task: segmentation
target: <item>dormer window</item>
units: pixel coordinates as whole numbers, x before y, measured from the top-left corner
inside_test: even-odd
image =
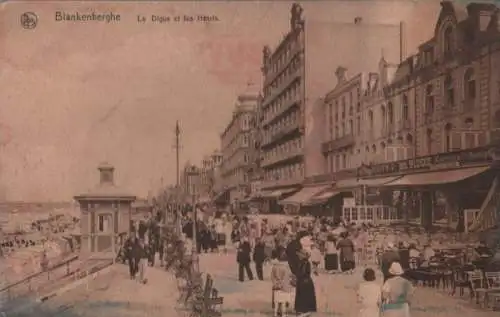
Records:
[[[453,34],[454,34],[452,26],[447,26],[449,27],[446,27],[443,33],[443,52],[445,56],[450,56],[453,51],[454,47],[452,46],[454,45],[453,40]]]

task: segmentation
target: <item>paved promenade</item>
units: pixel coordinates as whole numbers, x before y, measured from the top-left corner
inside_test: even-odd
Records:
[[[133,317],[141,317],[148,316],[153,317],[180,316],[176,309],[177,290],[176,283],[172,275],[158,268],[151,268],[148,273],[148,284],[142,284],[129,279],[127,266],[116,264],[112,271],[97,277],[89,282],[85,283],[46,302],[39,308],[49,316],[72,317],[76,316],[83,317],[110,317],[114,316]]]
[[[188,316],[187,312],[177,304],[177,289],[175,280],[172,275],[159,268],[150,268],[148,275],[149,283],[144,285],[130,279],[128,275],[128,266],[117,264],[107,273],[101,275],[53,298],[24,314],[16,314],[16,317],[32,316],[43,317],[55,316],[66,317],[112,317],[116,316],[131,317],[165,317]],[[215,286],[224,298],[223,317],[252,316],[271,316],[271,283],[269,279],[270,266],[265,266],[265,281],[256,280],[240,283],[237,279],[237,267],[234,254],[203,254],[200,258],[200,269],[214,276]],[[361,281],[361,269],[353,275],[333,275],[321,274],[314,278],[319,311],[317,316],[341,316],[352,317],[357,315],[356,288]],[[437,316],[444,316],[490,317],[497,316],[498,312],[487,311],[475,309],[466,298],[451,297],[443,292],[432,289],[419,287],[416,290],[412,313],[412,317]]]
[[[271,284],[269,276],[270,272],[270,266],[264,267],[265,281],[254,280],[241,283],[237,280],[237,266],[234,254],[223,255],[215,254],[201,256],[200,267],[202,271],[209,271],[214,277],[216,287],[224,298],[223,316],[231,317],[244,314],[248,316],[259,316],[266,315],[271,316]],[[356,289],[361,281],[362,268],[353,275],[336,274],[338,275],[322,274],[314,278],[315,282],[318,308],[318,316],[339,316],[352,317],[357,315],[358,311]],[[457,297],[451,297],[443,292],[428,288],[418,287],[415,293],[412,313],[412,317],[437,316],[447,316],[488,317],[498,316],[498,312],[480,310],[476,309],[469,304],[468,298],[461,299]],[[380,275],[377,280],[382,280]]]

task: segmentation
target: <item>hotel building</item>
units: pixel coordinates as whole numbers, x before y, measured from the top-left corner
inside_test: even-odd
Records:
[[[492,4],[474,3],[463,6],[450,1],[443,1],[432,38],[420,45],[417,53],[403,60],[393,72],[393,66],[382,60],[376,73],[356,75],[325,98],[324,114],[331,123],[323,133],[327,138],[323,146],[324,162],[330,172],[316,179],[330,180],[334,187],[335,194],[353,190],[357,206],[344,207],[344,216],[349,221],[384,221],[414,215],[427,228],[435,221],[446,220],[450,227],[461,226],[466,230],[486,229],[498,224],[500,206],[498,169],[500,132],[500,29],[498,7]],[[335,137],[336,113],[329,105],[336,95],[347,92],[342,87],[362,85],[364,81],[366,86],[361,88],[361,130],[344,140]],[[376,196],[386,206],[398,206],[399,210],[375,210],[365,199],[369,196]],[[351,165],[343,163],[344,153],[347,161],[352,152]]]
[[[313,192],[323,190],[325,180],[318,182],[316,178],[324,175],[338,164],[338,169],[348,169],[356,164],[354,159],[360,157],[361,153],[356,153],[353,142],[354,134],[360,129],[363,112],[361,105],[368,79],[362,76],[347,83],[348,74],[357,74],[366,69],[377,69],[382,54],[389,59],[398,61],[405,56],[405,23],[392,24],[363,21],[362,17],[354,16],[350,22],[304,20],[300,19],[294,23],[293,18],[297,19],[292,8],[292,29],[272,55],[264,49],[264,65],[263,70],[265,79],[263,111],[264,115],[263,132],[265,137],[262,146],[264,154],[263,168],[270,188],[277,189],[295,186],[301,190],[281,201],[281,205],[302,205]],[[325,98],[331,113],[332,118],[325,114]],[[325,126],[327,125],[332,138],[325,137]],[[332,84],[337,81],[339,85],[332,92]],[[331,141],[330,145],[322,144]],[[329,161],[325,162],[325,154]]]
[[[251,142],[254,127],[257,105],[259,101],[259,93],[249,92],[238,96],[231,120],[221,135],[221,149],[223,161],[222,160],[221,173],[224,189],[229,195],[229,201],[232,203],[243,200],[249,195],[250,187],[250,180],[249,171],[253,164],[251,160],[254,145]]]

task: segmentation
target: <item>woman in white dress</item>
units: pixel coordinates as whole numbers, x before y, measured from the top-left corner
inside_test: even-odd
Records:
[[[359,317],[376,317],[380,316],[381,290],[380,285],[374,280],[376,279],[374,269],[368,268],[364,270],[363,276],[364,282],[360,284],[357,294],[358,300],[359,305],[360,303],[360,310]]]

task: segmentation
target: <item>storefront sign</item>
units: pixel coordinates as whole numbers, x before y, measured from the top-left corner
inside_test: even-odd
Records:
[[[405,172],[427,170],[440,165],[449,165],[451,164],[458,167],[462,165],[477,163],[488,163],[492,162],[491,151],[489,148],[479,148],[477,149],[446,153],[416,158],[371,166],[360,172],[360,174],[367,174],[359,176],[371,176],[388,174],[407,173]]]

